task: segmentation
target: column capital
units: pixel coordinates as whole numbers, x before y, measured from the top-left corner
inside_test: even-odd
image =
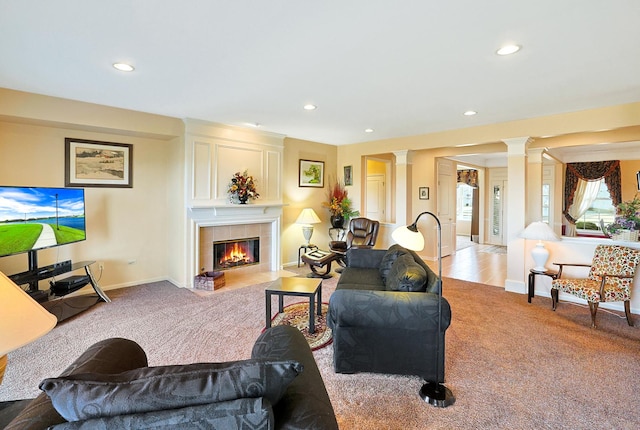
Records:
[[[413,151],[407,150],[401,150],[397,151],[393,151],[394,157],[395,155],[396,165],[409,164],[410,164],[411,160],[410,160],[412,152]]]
[[[528,145],[533,141],[530,137],[520,137],[516,138],[502,139],[502,140],[507,146],[508,151],[508,155],[526,155],[526,149]]]
[[[545,150],[544,148],[538,148],[534,149],[530,149],[526,151],[527,159],[529,164],[537,163],[538,164],[542,163],[543,159],[543,155]]]

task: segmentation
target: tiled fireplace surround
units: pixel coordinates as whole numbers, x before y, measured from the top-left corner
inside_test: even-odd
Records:
[[[234,240],[259,237],[260,241],[260,256],[259,263],[257,264],[229,269],[237,273],[253,273],[265,271],[270,271],[271,249],[271,223],[260,223],[256,224],[228,225],[200,227],[200,240],[199,267],[205,271],[213,271],[213,243],[217,241]]]
[[[227,204],[208,208],[190,208],[191,234],[193,241],[192,270],[191,279],[200,272],[213,270],[213,241],[238,239],[250,237],[260,237],[260,260],[258,264],[235,268],[227,270],[235,275],[252,274],[263,272],[276,272],[281,269],[280,252],[280,225],[282,213],[282,204],[262,204],[232,205]]]

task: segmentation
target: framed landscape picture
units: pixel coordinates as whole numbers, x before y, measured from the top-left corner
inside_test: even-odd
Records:
[[[313,187],[324,188],[324,162],[320,161],[307,160],[299,159],[299,187]]]
[[[127,144],[96,141],[81,139],[65,138],[65,187],[109,187],[132,188],[132,171],[133,163],[132,144]]]

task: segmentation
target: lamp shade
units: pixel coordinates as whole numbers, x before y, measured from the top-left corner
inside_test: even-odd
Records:
[[[32,342],[49,332],[56,324],[57,320],[55,316],[50,313],[7,277],[4,273],[0,272],[0,358],[14,350]]]
[[[420,231],[411,229],[411,226],[403,226],[393,230],[392,237],[394,241],[403,247],[415,251],[422,251],[424,248],[424,238]]]
[[[519,235],[520,238],[533,240],[544,241],[556,241],[561,240],[556,234],[549,226],[548,224],[541,221],[536,221],[538,222],[533,222],[526,227]]]
[[[304,208],[298,217],[296,221],[297,224],[314,224],[322,222],[312,208]]]
[[[544,246],[543,241],[558,241],[560,239],[550,227],[544,222],[539,221],[532,223],[524,230],[520,233],[519,237],[524,239],[537,240],[536,247],[532,248],[531,255],[536,265],[531,270],[535,272],[544,273],[546,269],[545,265],[549,256],[549,252]]]

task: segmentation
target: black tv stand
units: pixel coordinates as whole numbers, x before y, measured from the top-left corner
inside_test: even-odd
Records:
[[[90,267],[96,261],[84,261],[73,263],[70,260],[39,268],[37,266],[37,259],[33,250],[29,255],[30,270],[9,276],[12,281],[19,285],[29,285],[27,292],[43,306],[53,314],[61,321],[82,311],[95,304],[101,300],[105,302],[111,302],[111,300],[100,287],[93,275]],[[38,290],[38,282],[60,275],[74,271],[84,269],[89,282],[98,296],[77,296],[65,299],[59,299],[72,291],[62,294],[52,293],[49,289],[48,291]]]

